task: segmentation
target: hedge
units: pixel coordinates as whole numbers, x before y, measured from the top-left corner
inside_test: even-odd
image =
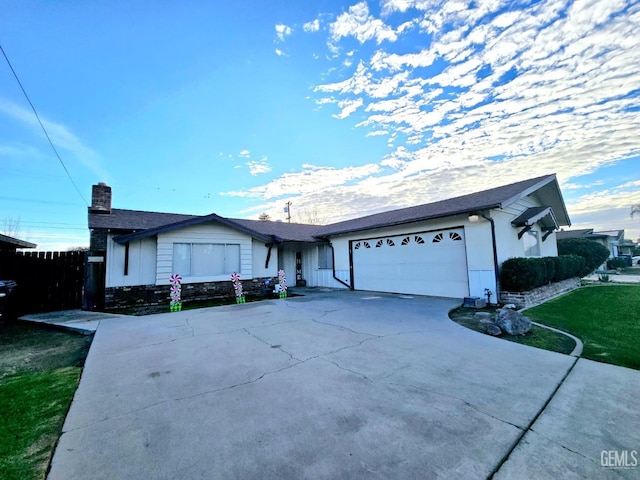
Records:
[[[629,266],[627,258],[612,258],[614,259],[607,260],[607,269],[613,270],[616,269],[621,268],[625,268]]]
[[[585,259],[585,264],[578,276],[582,277],[590,274],[595,270],[609,258],[609,250],[601,244],[589,239],[571,238],[567,239],[557,240],[558,254],[563,255],[573,254],[581,256]]]
[[[527,258],[519,257],[509,259],[503,262],[500,274],[500,282],[502,290],[519,292],[528,291],[538,287],[569,278],[580,276],[581,272],[585,269],[585,261],[583,257],[576,255],[562,255],[555,257]]]

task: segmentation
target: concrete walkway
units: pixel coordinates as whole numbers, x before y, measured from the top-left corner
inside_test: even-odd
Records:
[[[636,403],[640,395],[640,373],[503,341],[468,330],[447,319],[448,310],[460,303],[453,300],[353,292],[331,292],[287,299],[141,317],[114,317],[100,321],[86,365],[51,465],[49,479],[128,479],[132,478],[247,479],[351,478],[355,479],[480,478],[577,478],[638,478],[640,468],[614,469],[600,466],[601,451],[640,449],[640,415]]]

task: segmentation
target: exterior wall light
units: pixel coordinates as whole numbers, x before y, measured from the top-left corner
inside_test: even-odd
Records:
[[[480,222],[479,221],[480,218],[478,214],[469,214],[468,217],[469,222],[474,223]]]

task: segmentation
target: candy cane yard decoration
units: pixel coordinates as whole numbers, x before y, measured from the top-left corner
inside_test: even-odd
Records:
[[[170,286],[170,296],[171,300],[170,305],[170,311],[173,312],[177,311],[181,311],[182,307],[181,296],[181,286],[182,278],[179,274],[175,274],[170,277],[171,288]]]
[[[231,276],[231,280],[233,284],[237,304],[242,304],[246,303],[244,294],[242,284],[240,280],[240,274],[234,273]]]

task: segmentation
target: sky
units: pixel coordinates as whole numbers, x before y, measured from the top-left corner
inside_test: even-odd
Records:
[[[104,182],[113,188],[113,208],[253,218],[266,211],[273,220],[285,220],[284,205],[290,201],[292,221],[327,223],[406,206],[427,203],[551,173],[557,174],[573,228],[624,229],[629,240],[640,238],[640,217],[630,218],[630,206],[640,202],[640,5],[638,1],[399,0],[357,1],[239,0],[229,1],[3,0],[0,4],[0,43],[61,158],[56,156],[5,59],[0,55],[0,229],[38,244],[38,250],[59,250],[88,245],[87,212],[93,183]]]

